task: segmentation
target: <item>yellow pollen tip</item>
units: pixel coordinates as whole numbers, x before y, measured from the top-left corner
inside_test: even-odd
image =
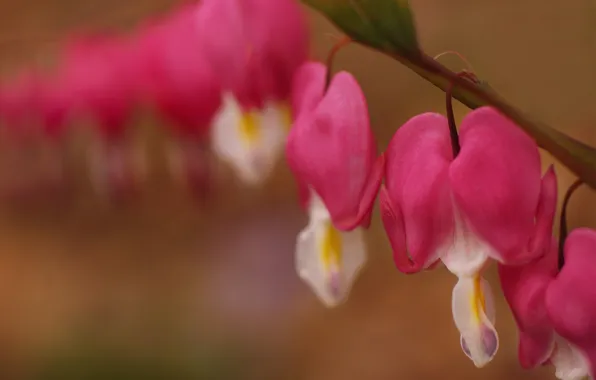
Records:
[[[481,276],[476,275],[473,280],[473,287],[472,294],[470,300],[472,313],[474,318],[477,323],[481,323],[481,312],[485,312],[486,308],[486,304],[482,288]]]
[[[259,139],[261,131],[258,120],[258,114],[255,110],[242,114],[241,120],[239,126],[239,130],[242,140],[247,144],[251,144],[255,142]]]
[[[331,222],[326,222],[324,233],[320,249],[321,259],[326,272],[328,272],[333,268],[338,270],[341,268],[342,256],[342,251],[343,251],[341,235],[339,231],[335,229]]]

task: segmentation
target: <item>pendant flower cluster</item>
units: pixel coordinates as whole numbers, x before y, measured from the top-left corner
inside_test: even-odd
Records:
[[[407,275],[432,270],[441,264],[458,278],[451,295],[453,318],[463,353],[479,368],[488,364],[500,349],[492,287],[482,276],[490,263],[498,265],[501,287],[519,328],[519,361],[524,368],[552,365],[559,380],[593,379],[596,363],[596,288],[591,284],[596,276],[596,230],[581,228],[567,233],[566,207],[576,184],[568,192],[563,205],[559,242],[552,233],[557,204],[557,179],[552,166],[543,173],[537,144],[513,122],[490,106],[471,111],[456,128],[451,105],[451,90],[447,91],[446,114],[426,113],[412,117],[397,130],[385,151],[379,153],[370,123],[366,99],[354,76],[344,71],[331,75],[331,57],[327,65],[308,60],[309,38],[305,17],[296,0],[204,0],[183,6],[165,18],[153,19],[126,36],[98,35],[75,38],[63,47],[59,69],[50,75],[36,69],[25,70],[0,86],[0,143],[17,157],[10,164],[14,177],[25,173],[29,149],[43,145],[50,154],[41,160],[52,168],[51,174],[34,182],[21,181],[7,192],[23,194],[32,189],[60,188],[65,180],[63,149],[74,123],[88,123],[93,136],[87,159],[95,188],[112,198],[135,193],[146,172],[144,155],[135,150],[132,126],[138,119],[139,109],[150,108],[164,120],[171,143],[168,153],[170,168],[196,194],[204,196],[212,173],[210,149],[249,187],[264,184],[283,151],[297,185],[301,205],[309,220],[296,239],[295,260],[297,273],[326,307],[335,307],[345,301],[367,258],[365,232],[371,223],[374,203],[379,198],[382,224],[390,242],[396,269]],[[460,76],[476,80],[469,72]]]
[[[134,125],[144,107],[155,111],[166,126],[171,143],[168,152],[171,172],[181,179],[197,194],[204,195],[209,181],[211,150],[230,166],[244,183],[254,185],[263,183],[272,171],[283,150],[291,121],[291,90],[294,74],[307,59],[309,40],[305,16],[296,0],[206,0],[184,5],[166,17],[150,20],[128,35],[91,35],[73,38],[66,43],[60,55],[60,64],[54,72],[46,73],[39,69],[30,69],[0,86],[0,118],[4,133],[34,146],[36,139],[53,147],[56,156],[61,155],[74,123],[90,126],[92,145],[87,149],[92,183],[98,191],[115,198],[135,192],[146,173],[146,157],[134,147]]]
[[[543,174],[537,145],[527,134],[494,108],[484,107],[472,111],[464,118],[458,132],[453,119],[449,92],[447,115],[427,113],[413,117],[397,130],[384,153],[378,154],[371,130],[364,95],[353,77],[344,71],[330,77],[324,64],[308,62],[294,76],[292,107],[296,117],[288,137],[286,157],[297,181],[301,203],[309,218],[308,224],[298,236],[295,255],[298,274],[326,306],[333,308],[345,300],[366,258],[363,231],[370,225],[373,203],[379,194],[382,223],[390,242],[396,267],[402,273],[411,274],[434,269],[441,263],[458,278],[451,294],[454,325],[459,330],[461,349],[477,367],[483,367],[494,358],[499,348],[495,306],[491,286],[483,277],[483,272],[492,261],[498,265],[502,288],[520,329],[520,361],[525,368],[552,363],[558,379],[577,380],[592,377],[596,356],[596,309],[592,308],[596,295],[590,287],[592,251],[596,250],[596,232],[585,229],[573,231],[564,243],[565,266],[557,265],[557,243],[552,233],[557,203],[557,179],[552,166]]]

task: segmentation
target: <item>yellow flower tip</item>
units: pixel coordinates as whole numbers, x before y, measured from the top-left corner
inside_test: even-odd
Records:
[[[473,280],[473,290],[471,294],[470,301],[470,308],[472,312],[474,320],[478,324],[482,324],[482,314],[486,313],[486,303],[484,295],[482,288],[482,284],[480,275],[476,275]]]
[[[259,112],[252,110],[242,114],[241,119],[239,125],[239,131],[241,138],[247,145],[251,145],[255,143],[260,137],[261,133],[261,127],[259,121]]]

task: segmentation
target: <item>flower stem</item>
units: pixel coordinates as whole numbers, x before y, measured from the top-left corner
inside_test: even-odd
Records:
[[[345,36],[337,42],[332,48],[329,53],[327,58],[326,65],[327,69],[325,81],[325,93],[329,85],[331,80],[332,74],[332,70],[334,59],[339,50],[345,46],[352,42],[351,38]]]
[[[455,122],[453,109],[452,104],[452,95],[453,83],[451,83],[446,92],[446,109],[447,115],[450,134],[451,144],[453,154],[453,158],[457,157],[460,151],[461,147],[459,142],[459,138],[456,124]]]
[[[457,157],[461,149],[457,128],[455,121],[452,103],[453,98],[453,94],[454,82],[452,81],[447,88],[445,92],[446,94],[446,111],[447,115],[451,141],[452,150],[453,154],[453,158]],[[473,82],[479,82],[475,75],[467,71],[462,71],[456,75],[461,78],[464,78]]]
[[[565,262],[564,253],[564,249],[565,241],[567,237],[568,233],[567,218],[567,206],[571,197],[575,191],[584,182],[580,179],[577,179],[568,189],[565,195],[562,206],[560,218],[559,244],[558,257],[558,266],[559,270],[563,268]]]

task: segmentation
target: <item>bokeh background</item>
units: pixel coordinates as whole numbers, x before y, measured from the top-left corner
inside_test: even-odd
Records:
[[[155,118],[148,114],[139,119],[140,139],[152,153],[154,171],[141,196],[126,204],[109,206],[84,186],[86,175],[75,150],[70,161],[83,184],[73,195],[29,204],[3,205],[0,215],[0,379],[121,379],[300,380],[473,379],[554,379],[552,368],[527,372],[517,363],[515,326],[501,295],[497,292],[500,353],[484,370],[477,370],[460,350],[458,335],[450,316],[450,293],[456,279],[443,269],[414,276],[400,275],[393,266],[389,247],[377,214],[367,238],[371,259],[355,285],[349,302],[334,310],[326,310],[298,279],[293,267],[294,238],[307,220],[297,205],[294,182],[282,160],[274,176],[262,189],[244,189],[221,167],[219,192],[205,204],[197,202],[168,177],[160,152]],[[474,71],[514,104],[563,131],[596,146],[596,2],[592,0],[411,0],[422,45],[431,56],[446,50],[457,50],[471,62]],[[51,65],[59,41],[74,30],[128,30],[147,17],[163,13],[177,5],[175,1],[159,0],[6,0],[0,1],[0,66],[5,77],[24,64]],[[335,68],[351,71],[359,80],[368,99],[372,123],[382,150],[396,129],[411,116],[424,111],[444,112],[444,94],[389,58],[358,46],[348,46],[338,54]],[[583,187],[572,200],[569,210],[569,226],[596,226],[595,194]],[[306,9],[310,17],[314,58],[323,59],[340,34],[321,16]],[[572,174],[556,163],[560,194],[573,180]],[[440,60],[457,71],[465,65],[452,55]],[[488,276],[495,288],[499,285],[492,267]],[[457,103],[456,115],[461,118],[468,110]],[[547,153],[543,155],[545,168],[554,161]]]

